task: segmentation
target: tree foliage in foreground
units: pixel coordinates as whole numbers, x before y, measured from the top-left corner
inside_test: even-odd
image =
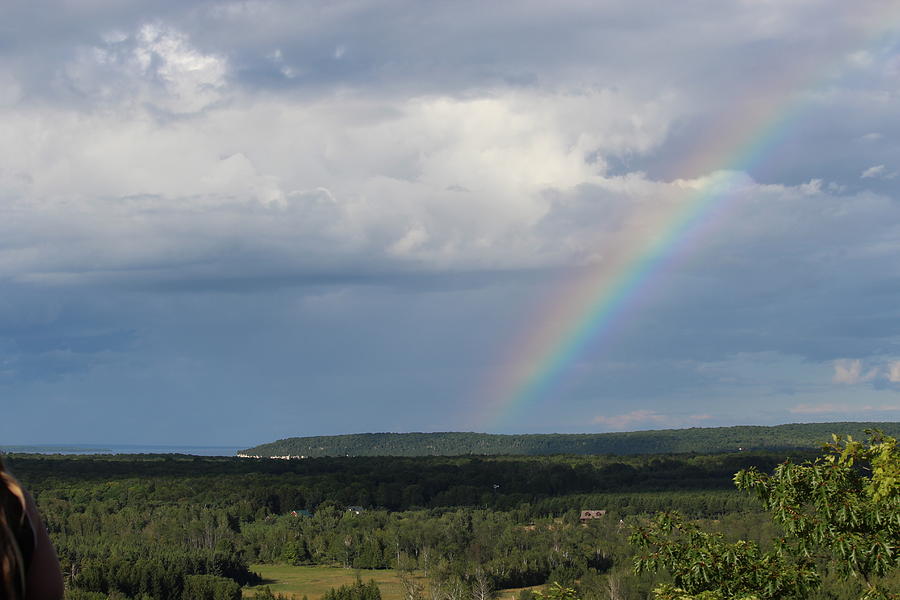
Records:
[[[833,436],[834,442],[825,446],[825,456],[799,464],[786,461],[769,476],[753,468],[738,471],[733,480],[739,489],[754,492],[785,534],[766,551],[751,542],[726,543],[721,534],[709,534],[673,513],[659,514],[647,527],[637,527],[630,539],[643,553],[634,560],[636,572],[666,570],[672,575],[673,583],[657,587],[656,594],[661,600],[805,598],[819,585],[822,568],[861,583],[860,597],[866,600],[900,598],[900,593],[887,589],[883,578],[900,566],[900,459],[896,439],[871,431],[868,443]]]

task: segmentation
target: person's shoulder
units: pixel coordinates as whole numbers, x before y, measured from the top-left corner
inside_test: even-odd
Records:
[[[26,491],[25,498],[25,507],[30,527],[33,532],[34,548],[27,572],[26,595],[25,600],[62,600],[64,592],[64,587],[59,560],[54,546],[44,525],[33,498]]]

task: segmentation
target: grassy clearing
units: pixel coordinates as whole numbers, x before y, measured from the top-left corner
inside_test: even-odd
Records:
[[[248,587],[243,590],[243,595],[252,597],[259,587],[269,586],[273,593],[289,595],[299,600],[305,595],[310,600],[319,600],[330,588],[353,583],[358,576],[364,582],[374,579],[381,592],[383,600],[403,600],[403,590],[395,570],[370,570],[348,569],[333,567],[257,564],[250,567],[252,571],[260,574],[264,580],[262,586]],[[498,594],[498,600],[515,600],[519,589],[501,590]],[[427,580],[419,574],[416,578],[427,588]]]
[[[319,600],[330,588],[354,583],[358,575],[363,582],[374,579],[382,594],[383,600],[403,600],[402,587],[394,570],[371,570],[349,569],[334,567],[278,565],[260,564],[249,567],[264,578],[262,586],[244,588],[244,596],[252,596],[259,587],[268,585],[273,593],[279,593],[293,596],[299,600],[305,595],[310,600]],[[420,578],[424,584],[424,578]]]

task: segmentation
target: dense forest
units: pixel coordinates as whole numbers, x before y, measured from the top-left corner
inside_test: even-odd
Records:
[[[396,569],[408,586],[407,600],[488,600],[495,590],[558,583],[584,600],[650,598],[655,585],[667,581],[666,573],[633,573],[636,552],[628,538],[660,511],[677,510],[693,522],[734,539],[750,540],[764,546],[781,533],[755,499],[733,488],[734,472],[753,467],[766,474],[791,460],[801,462],[817,456],[820,451],[798,450],[694,454],[408,457],[329,457],[292,460],[167,455],[7,455],[7,463],[34,495],[59,552],[70,600],[147,600],[178,599],[239,600],[244,585],[262,583],[250,565],[260,563],[333,566],[349,569]],[[824,587],[809,598],[858,598],[859,583],[846,583],[827,573]],[[375,597],[372,584],[333,591],[333,599]],[[601,517],[582,521],[583,510],[606,511]],[[258,599],[273,598],[270,592],[258,592]],[[531,592],[522,592],[521,600],[532,600]]]
[[[241,455],[271,457],[291,456],[306,457],[339,456],[450,456],[470,454],[483,455],[625,454],[700,453],[733,452],[740,448],[747,450],[780,450],[798,448],[817,448],[836,431],[862,438],[866,429],[878,429],[892,436],[900,435],[900,423],[850,423],[789,424],[774,426],[743,426],[662,430],[593,434],[533,434],[509,435],[457,432],[423,433],[371,433],[309,437],[293,437],[239,451]]]
[[[626,547],[618,520],[675,506],[700,518],[750,511],[753,502],[729,488],[729,475],[737,468],[750,465],[770,468],[784,457],[774,453],[737,453],[712,456],[544,457],[325,458],[296,461],[154,455],[107,455],[85,456],[8,455],[7,462],[35,495],[60,554],[72,598],[182,598],[188,589],[193,597],[238,598],[240,586],[259,581],[247,565],[259,561],[369,568],[409,567],[422,570],[441,581],[464,581],[482,564],[493,586],[535,585],[552,578],[566,581],[610,569],[615,555]],[[610,518],[588,528],[577,526],[580,509],[608,509]]]

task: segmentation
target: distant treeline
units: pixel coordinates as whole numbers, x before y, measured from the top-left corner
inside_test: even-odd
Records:
[[[866,429],[879,429],[892,436],[900,436],[900,422],[840,422],[836,423],[791,424],[773,426],[745,426],[679,429],[591,434],[527,434],[509,435],[461,432],[413,433],[372,433],[289,438],[239,451],[244,455],[268,457],[300,456],[305,457],[346,456],[429,456],[492,455],[616,454],[713,453],[753,450],[816,449],[836,431],[862,438]]]
[[[101,482],[107,495],[114,490],[124,503],[132,506],[153,498],[154,502],[176,502],[186,497],[203,506],[243,505],[242,518],[257,518],[261,507],[274,514],[301,509],[315,510],[322,502],[392,510],[452,507],[485,507],[507,511],[529,503],[534,516],[559,513],[592,504],[585,496],[723,490],[735,498],[744,498],[734,491],[731,479],[735,471],[752,466],[768,472],[790,455],[796,459],[810,458],[815,452],[798,450],[790,452],[748,452],[705,455],[562,456],[442,457],[325,457],[291,461],[272,459],[251,460],[177,455],[101,455],[76,457],[56,455],[8,455],[8,462],[40,500],[48,489],[79,503],[91,500],[87,489]],[[665,507],[641,507],[651,511]],[[609,500],[597,498],[605,507]]]

